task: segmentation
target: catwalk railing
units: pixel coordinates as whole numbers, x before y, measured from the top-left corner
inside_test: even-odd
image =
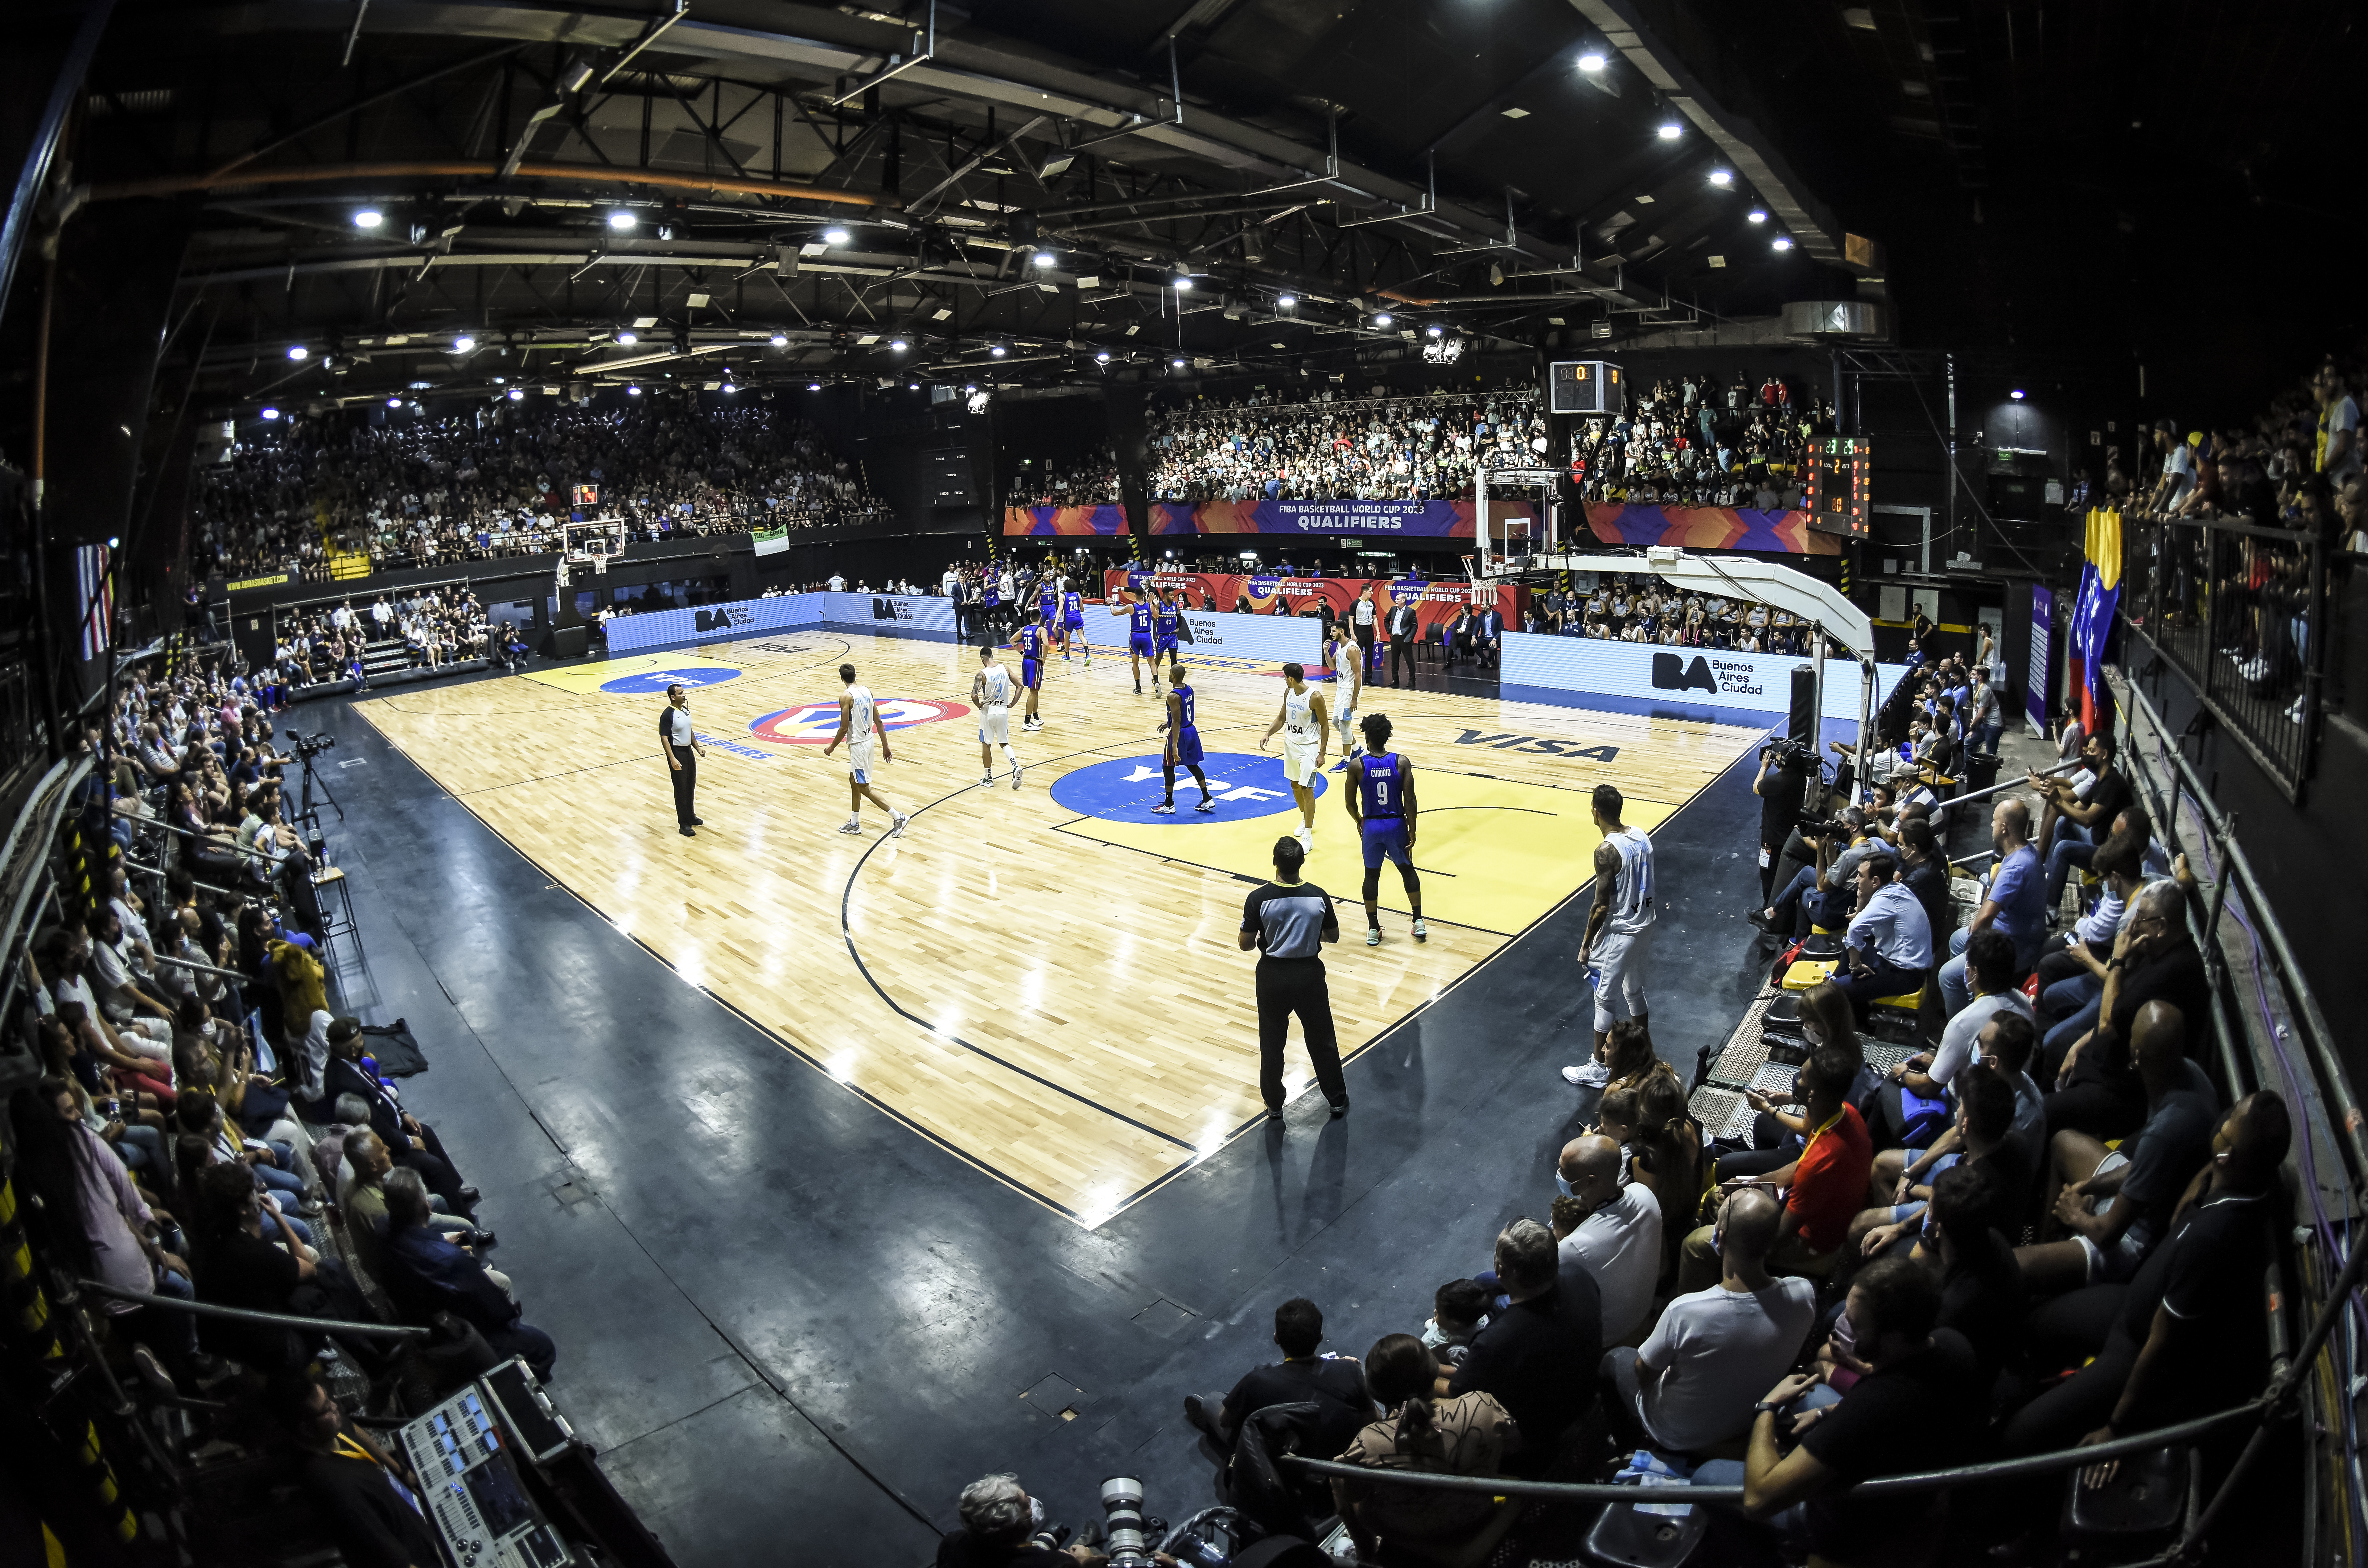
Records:
[[[2320,536],[2231,518],[2166,518],[2132,514],[2124,516],[2121,613],[2134,636],[2149,645],[2194,687],[2201,702],[2293,800],[2298,798],[2314,763],[2333,631],[2329,574],[2337,554]]]

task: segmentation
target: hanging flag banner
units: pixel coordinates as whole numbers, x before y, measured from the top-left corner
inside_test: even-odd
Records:
[[[788,547],[787,529],[784,525],[771,528],[753,529],[751,536],[755,554],[760,557],[785,552]]]

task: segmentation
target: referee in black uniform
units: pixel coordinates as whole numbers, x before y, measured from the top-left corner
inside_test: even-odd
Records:
[[[677,682],[667,687],[668,707],[662,712],[659,727],[663,751],[670,768],[680,834],[685,836],[695,836],[694,829],[702,823],[694,811],[697,758],[703,754],[703,746],[697,738],[689,710],[689,701],[685,687]]]
[[[1349,1109],[1320,946],[1339,941],[1340,929],[1331,900],[1321,889],[1299,879],[1305,853],[1296,837],[1279,838],[1272,855],[1277,876],[1248,895],[1237,940],[1241,950],[1259,950],[1256,977],[1261,1056],[1260,1090],[1270,1121],[1283,1119],[1282,1056],[1292,1014],[1297,1013],[1316,1078],[1336,1119]]]

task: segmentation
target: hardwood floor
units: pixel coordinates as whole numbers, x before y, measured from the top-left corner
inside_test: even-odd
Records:
[[[1091,1227],[1249,1126],[1260,1113],[1251,957],[1235,946],[1242,903],[1298,815],[1288,799],[1240,784],[1220,820],[1193,817],[1194,786],[1179,773],[1178,817],[1062,806],[1052,789],[1076,771],[1118,763],[1068,791],[1075,798],[1157,800],[1161,705],[1133,692],[1124,659],[1051,665],[1041,697],[1045,730],[1012,735],[1024,786],[981,785],[976,725],[967,713],[974,649],[886,637],[804,632],[393,694],[356,710],[552,880],[832,1078],[985,1171]],[[1626,820],[1652,828],[1756,743],[1759,730],[1386,687],[1368,687],[1361,710],[1388,712],[1416,768],[1427,943],[1411,940],[1397,872],[1381,872],[1383,945],[1365,948],[1358,844],[1331,775],[1306,875],[1340,901],[1343,939],[1327,962],[1344,1056],[1460,981],[1584,883],[1595,843],[1588,792],[1609,781],[1627,796]],[[849,793],[844,755],[757,736],[751,726],[806,704],[836,704],[843,660],[878,697],[946,705],[948,716],[894,730],[875,786],[914,820],[903,839],[867,804],[861,837],[840,834]],[[1229,662],[1190,673],[1211,757],[1247,778],[1283,690],[1276,676]],[[666,680],[693,681],[692,715],[703,740],[696,838],[678,836],[656,730]],[[1294,1037],[1287,1085],[1295,1096],[1311,1076]]]

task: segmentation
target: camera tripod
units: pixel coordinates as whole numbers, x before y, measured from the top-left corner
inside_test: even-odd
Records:
[[[300,757],[303,769],[300,806],[294,820],[299,824],[319,831],[318,807],[313,799],[316,787],[323,801],[336,812],[338,821],[342,824],[344,815],[341,805],[336,801],[324,778],[317,778],[313,756],[307,754]]]

